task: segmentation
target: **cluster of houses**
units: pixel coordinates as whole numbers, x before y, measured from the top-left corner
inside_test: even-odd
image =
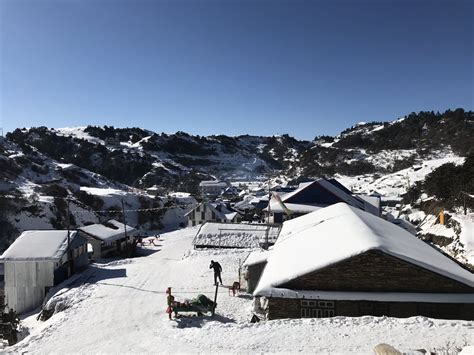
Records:
[[[187,214],[189,227],[209,222],[216,222],[237,223],[243,220],[254,222],[258,221],[273,224],[280,224],[287,220],[306,214],[339,202],[343,202],[378,216],[381,216],[381,201],[379,196],[356,195],[334,179],[321,179],[302,183],[295,187],[275,187],[269,190],[258,187],[251,190],[246,190],[228,183],[217,181],[204,181],[200,183],[200,190],[203,201]],[[229,195],[233,196],[233,200],[229,200]],[[228,191],[233,190],[231,195]]]
[[[4,301],[9,308],[20,314],[40,306],[49,289],[57,285],[75,273],[86,268],[91,260],[107,257],[131,254],[134,238],[137,234],[137,229],[114,220],[110,220],[102,224],[93,224],[74,230],[36,230],[23,232],[7,250],[2,254],[0,261],[3,266],[4,278]]]
[[[321,179],[303,183],[293,190],[262,192],[265,194],[246,197],[230,206],[224,202],[203,203],[189,213],[189,226],[202,225],[194,240],[195,248],[256,248],[245,261],[243,287],[255,296],[255,316],[266,319],[372,315],[377,316],[407,317],[419,315],[436,318],[474,320],[474,275],[470,270],[433,246],[419,239],[414,235],[415,228],[407,222],[402,224],[382,215],[381,197],[355,194],[333,179]],[[222,214],[202,213],[220,205],[222,211],[234,210],[243,217],[250,212],[261,211],[259,228],[254,224],[228,224],[239,220],[222,218]],[[272,229],[273,238],[267,238],[265,243],[261,243]]]
[[[255,317],[266,319],[371,315],[401,317],[420,315],[437,318],[474,320],[474,277],[472,272],[454,260],[415,236],[410,229],[383,218],[380,197],[354,194],[334,179],[320,179],[303,183],[294,188],[255,189],[251,191],[219,181],[207,181],[200,184],[202,202],[193,204],[186,216],[190,227],[200,226],[193,243],[195,248],[254,248],[243,264],[245,277],[242,284],[255,298]],[[49,289],[88,265],[90,260],[131,253],[138,233],[137,229],[114,220],[85,226],[76,230],[26,231],[5,251],[0,260],[4,270],[4,284],[5,300],[9,307],[21,314],[40,305]]]

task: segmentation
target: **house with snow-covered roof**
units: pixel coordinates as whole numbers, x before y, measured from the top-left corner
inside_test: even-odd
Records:
[[[283,223],[279,238],[273,248],[254,294],[267,300],[266,309],[268,319],[283,318],[346,316],[361,316],[365,315],[403,317],[421,315],[436,318],[474,320],[474,274],[437,250],[400,227],[346,203],[339,203]]]
[[[277,239],[280,227],[272,225],[244,223],[225,223],[205,222],[200,228],[193,241],[194,248],[256,248],[267,247],[274,244]]]
[[[38,307],[42,302],[49,289],[68,278],[71,274],[84,268],[88,265],[87,248],[87,241],[77,231],[57,230],[33,230],[23,232],[1,256],[0,261],[4,266],[4,276],[5,302],[8,308],[13,310],[20,314]]]
[[[239,193],[241,192],[240,188],[239,188],[235,186],[229,186],[224,189],[221,194],[221,197],[225,199],[233,199],[239,197]]]
[[[225,182],[216,180],[212,180],[208,181],[201,181],[199,184],[199,189],[202,195],[207,196],[211,196],[215,197],[220,195],[228,186],[229,185]]]
[[[269,198],[268,194],[263,196],[258,197],[251,195],[246,195],[242,200],[238,202],[233,205],[233,209],[237,211],[243,215],[252,216],[253,219],[254,215],[260,216],[262,210],[266,208],[268,205]]]
[[[229,209],[225,203],[217,201],[218,202],[203,202],[198,205],[184,215],[188,218],[188,226],[194,226],[202,224],[206,222],[215,222],[236,223],[241,221],[241,215],[237,212]]]
[[[316,211],[322,208],[341,202],[345,203],[378,216],[380,216],[380,197],[372,196],[355,195],[335,179],[320,179],[318,180],[301,183],[296,190],[285,194],[277,195],[273,194],[273,196],[266,211],[269,223],[281,223],[286,220]]]
[[[92,259],[95,259],[120,255],[130,253],[134,238],[139,232],[134,228],[112,219],[104,223],[92,224],[78,228],[79,232],[85,237],[92,248]]]
[[[271,249],[269,250],[259,250],[251,252],[247,257],[242,265],[243,269],[243,281],[241,285],[242,288],[245,288],[248,293],[253,293],[258,284],[269,257],[271,253]]]

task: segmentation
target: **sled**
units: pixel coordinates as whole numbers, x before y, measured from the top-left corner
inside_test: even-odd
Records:
[[[198,316],[202,316],[207,313],[212,312],[215,308],[216,304],[211,300],[207,297],[205,295],[199,294],[197,297],[188,302],[183,303],[177,302],[172,306],[172,311],[175,313],[176,317],[179,317],[179,313],[188,312],[194,312]]]

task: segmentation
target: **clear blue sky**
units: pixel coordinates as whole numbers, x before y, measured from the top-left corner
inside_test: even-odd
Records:
[[[335,134],[358,121],[391,120],[414,111],[454,108],[473,109],[473,4],[467,0],[400,0],[238,1],[224,0],[162,1],[140,0],[0,0],[0,67],[0,123],[7,132],[17,127],[45,125],[51,127],[88,125],[138,126],[160,132],[186,131],[195,134],[289,134],[297,137],[310,139],[319,134]]]

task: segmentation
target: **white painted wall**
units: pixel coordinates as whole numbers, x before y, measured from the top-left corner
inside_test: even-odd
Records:
[[[20,314],[35,308],[41,304],[45,296],[45,287],[52,287],[54,284],[54,277],[55,261],[14,261],[4,260],[5,270],[5,300],[8,308],[13,310]]]
[[[207,221],[218,222],[225,222],[214,215],[214,219],[213,216],[213,211],[209,208],[208,208],[207,204],[201,204],[189,215],[188,226],[193,226],[193,222],[194,220],[194,225],[197,225],[202,224]],[[202,218],[202,212],[204,212],[204,218]]]

